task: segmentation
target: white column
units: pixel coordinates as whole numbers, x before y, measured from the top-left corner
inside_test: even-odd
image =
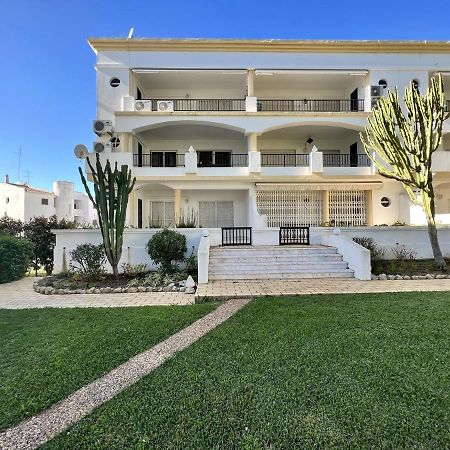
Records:
[[[257,138],[258,134],[256,132],[252,132],[247,134],[247,139],[248,159],[249,157],[248,165],[250,173],[261,173],[261,155],[258,150],[257,143]]]
[[[248,69],[247,74],[247,86],[246,107],[246,111],[249,112],[257,112],[257,99],[255,95],[254,94],[254,83],[255,71],[252,69]]]
[[[175,189],[174,192],[174,206],[175,212],[174,210],[175,219],[175,223],[178,223],[180,219],[181,215],[181,190],[179,189]]]

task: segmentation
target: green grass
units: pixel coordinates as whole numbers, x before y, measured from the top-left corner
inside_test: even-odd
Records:
[[[215,304],[204,305],[126,308],[51,309],[31,310],[0,310],[0,430],[43,410],[80,387],[95,379],[128,359],[178,331],[213,309]]]
[[[46,448],[57,449],[286,449],[394,449],[442,449],[450,446],[449,388],[450,384],[450,293],[418,293],[307,296],[290,299],[259,299],[252,302],[228,321],[70,429],[49,443]]]

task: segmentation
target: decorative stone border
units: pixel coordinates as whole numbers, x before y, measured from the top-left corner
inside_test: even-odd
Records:
[[[93,287],[86,289],[55,288],[51,286],[40,286],[39,281],[33,282],[33,288],[35,292],[46,295],[58,295],[81,294],[106,294],[133,293],[156,292],[167,292],[191,294],[195,294],[196,290],[196,286],[190,286],[186,281],[174,282],[165,287],[156,287],[140,286],[126,287],[128,286],[112,288],[114,287],[105,287],[99,288]]]
[[[376,275],[372,274],[371,279],[374,280],[417,280],[440,279],[450,279],[450,274],[437,274],[415,275],[410,276],[408,275],[388,275],[384,274]]]

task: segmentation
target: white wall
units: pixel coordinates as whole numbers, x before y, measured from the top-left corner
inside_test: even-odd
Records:
[[[25,221],[35,217],[43,216],[48,218],[55,215],[54,194],[46,193],[37,193],[28,191],[25,191]],[[42,199],[48,199],[48,205],[42,205]]]
[[[2,182],[0,185],[0,216],[7,216],[18,220],[25,221],[25,188],[17,186],[7,183]]]
[[[74,185],[72,182],[62,181],[55,181],[53,184],[53,191],[55,194],[55,212],[58,219],[61,220],[63,217],[67,220],[74,221]]]

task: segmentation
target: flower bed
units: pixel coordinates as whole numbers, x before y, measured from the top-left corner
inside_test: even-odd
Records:
[[[97,281],[89,281],[81,280],[71,277],[67,274],[61,274],[48,276],[41,279],[33,284],[34,290],[39,293],[48,295],[55,294],[63,295],[68,294],[89,294],[112,293],[162,292],[183,292],[189,294],[195,293],[195,281],[184,272],[180,272],[170,275],[163,274],[160,272],[151,272],[137,277],[131,277],[121,274],[117,279],[111,275],[106,275]]]

